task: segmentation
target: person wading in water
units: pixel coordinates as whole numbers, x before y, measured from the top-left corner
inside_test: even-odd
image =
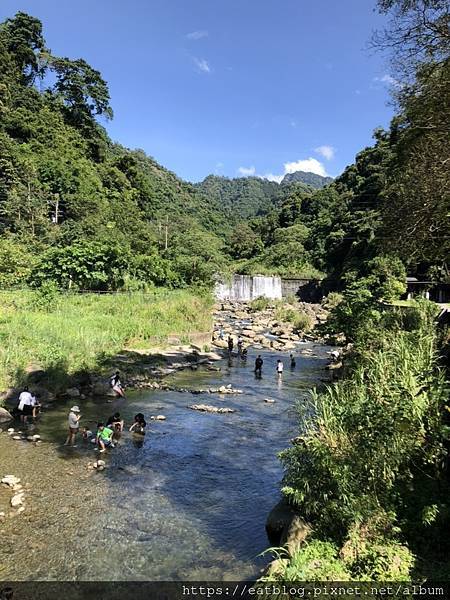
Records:
[[[262,355],[258,355],[255,361],[255,366],[254,373],[255,371],[255,376],[260,378],[262,376],[262,372],[263,360],[261,356]]]

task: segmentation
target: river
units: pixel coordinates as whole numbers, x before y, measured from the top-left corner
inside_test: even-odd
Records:
[[[282,470],[277,455],[298,432],[295,402],[304,398],[324,374],[327,347],[305,343],[298,349],[313,348],[314,356],[296,355],[296,370],[290,370],[287,354],[262,351],[264,366],[262,379],[255,379],[252,369],[255,351],[250,351],[247,364],[235,358],[218,362],[220,373],[205,369],[179,371],[165,380],[180,388],[206,388],[229,384],[244,391],[242,395],[201,395],[157,390],[131,391],[127,400],[107,401],[90,399],[78,402],[82,409],[82,424],[94,426],[93,422],[119,411],[129,424],[136,412],[144,412],[150,424],[143,443],[139,443],[126,431],[119,446],[102,455],[108,466],[103,472],[89,471],[85,466],[97,457],[92,444],[79,442],[76,449],[64,449],[66,415],[73,401],[63,402],[44,412],[32,431],[41,435],[43,442],[37,446],[25,441],[14,441],[4,431],[0,436],[0,475],[15,474],[26,486],[25,512],[5,520],[0,526],[0,580],[240,580],[257,576],[269,559],[257,556],[268,546],[265,529],[267,515],[278,500]],[[188,410],[188,405],[201,403],[234,408],[233,414],[211,414]],[[284,358],[285,371],[281,381],[276,380],[275,365],[278,357]],[[0,510],[5,507],[7,490],[0,491]],[[166,416],[166,421],[150,421],[149,416],[160,414]]]

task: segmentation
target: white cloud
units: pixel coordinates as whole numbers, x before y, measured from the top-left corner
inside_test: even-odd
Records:
[[[307,159],[290,162],[284,164],[284,174],[293,173],[299,171],[309,172],[326,177],[327,175],[324,165],[321,162],[314,158],[311,157]]]
[[[275,175],[271,173],[269,173],[259,177],[278,183],[281,183],[284,177],[284,174],[280,175]]]
[[[196,41],[209,36],[209,32],[205,30],[197,30],[199,31],[194,31],[187,34],[186,37],[187,39]]]
[[[194,57],[193,59],[195,64],[196,65],[199,72],[207,73],[211,73],[211,68],[208,62],[204,59],[199,59]]]
[[[237,169],[238,174],[239,174],[244,177],[253,176],[254,176],[256,172],[256,168],[254,166],[248,167],[242,167],[242,166]]]
[[[302,159],[295,161],[284,163],[284,172],[281,174],[267,173],[263,175],[257,174],[255,166],[247,167],[242,166],[237,169],[237,173],[242,177],[254,176],[278,183],[281,183],[285,175],[299,171],[315,173],[324,177],[328,176],[324,165],[320,161],[310,156],[308,159]]]
[[[323,145],[316,148],[315,147],[315,152],[319,154],[325,158],[327,160],[332,160],[334,157],[335,151],[334,147],[327,145]]]
[[[398,80],[397,80],[388,74],[384,74],[383,76],[379,77],[374,77],[373,80],[375,82],[383,83],[390,86],[397,87],[401,87],[401,85]]]

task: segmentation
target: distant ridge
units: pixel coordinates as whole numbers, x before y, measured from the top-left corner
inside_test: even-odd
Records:
[[[282,185],[296,183],[303,183],[310,186],[315,189],[320,189],[329,184],[333,182],[334,179],[331,177],[325,177],[314,173],[301,171],[295,171],[297,172],[286,174],[281,183]]]

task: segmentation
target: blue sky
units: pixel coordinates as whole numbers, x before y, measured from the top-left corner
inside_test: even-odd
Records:
[[[373,128],[389,124],[393,109],[388,105],[389,73],[385,58],[365,50],[373,30],[383,26],[383,19],[374,9],[374,0],[78,0],[1,0],[0,20],[22,10],[42,19],[47,43],[55,55],[85,59],[100,71],[109,84],[115,117],[106,126],[113,139],[131,148],[142,148],[162,164],[185,179],[197,181],[212,173],[234,176],[252,174],[280,177],[283,173],[300,169],[337,176],[353,160],[356,153],[371,142]]]

